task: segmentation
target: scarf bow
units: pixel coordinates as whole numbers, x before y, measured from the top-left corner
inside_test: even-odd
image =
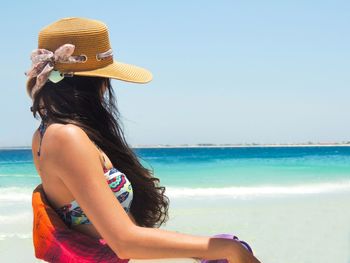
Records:
[[[44,49],[36,49],[32,51],[31,57],[32,65],[30,70],[25,73],[26,77],[32,78],[36,77],[36,82],[31,92],[31,96],[33,99],[34,94],[38,92],[41,88],[46,83],[50,76],[54,68],[55,63],[80,63],[85,61],[86,57],[84,56],[72,56],[76,45],[70,44],[65,44],[57,48],[54,52]]]

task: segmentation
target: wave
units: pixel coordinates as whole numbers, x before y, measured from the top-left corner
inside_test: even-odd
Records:
[[[233,197],[237,198],[242,197],[267,196],[290,195],[303,195],[342,192],[350,192],[350,181],[343,181],[324,183],[314,183],[295,185],[269,185],[247,186],[217,187],[216,188],[210,187],[203,187],[199,188],[189,187],[174,187],[172,186],[166,187],[166,195],[173,198],[192,197]],[[4,204],[8,204],[12,202],[30,202],[34,188],[20,187],[7,187],[5,188],[0,188],[0,203]]]
[[[33,161],[31,160],[19,160],[13,159],[15,160],[10,159],[12,160],[0,160],[0,164],[3,165],[12,165],[16,164],[14,165],[27,164],[33,164]]]
[[[325,193],[346,192],[350,192],[350,181],[343,182],[331,183],[307,184],[299,185],[277,186],[265,185],[267,186],[251,186],[233,187],[211,188],[193,188],[171,187],[166,187],[166,195],[170,197],[176,198],[189,197],[229,197],[240,198],[260,196],[267,196],[290,195],[301,195],[320,194]]]
[[[0,203],[7,202],[17,202],[30,201],[32,196],[32,191],[33,193],[34,188],[19,187],[3,187],[1,188],[0,189]]]
[[[31,210],[29,210],[30,208],[26,209],[28,210],[27,212],[23,212],[23,210],[18,210],[21,212],[19,213],[3,215],[0,215],[0,225],[2,226],[6,224],[12,225],[16,224],[18,225],[28,223],[29,220],[32,220],[33,216],[33,214]]]
[[[31,232],[29,233],[1,233],[0,231],[0,240],[4,240],[12,238],[26,239],[30,239],[32,238],[32,234]]]
[[[8,173],[2,173],[1,175],[0,173],[0,178],[3,177],[8,177],[12,178],[14,177],[19,178],[17,177],[26,178],[38,178],[39,180],[40,176],[37,174],[33,173],[29,173],[25,174],[26,173],[21,174],[17,173],[16,174]]]

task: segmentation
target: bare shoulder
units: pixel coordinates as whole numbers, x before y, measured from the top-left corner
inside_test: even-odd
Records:
[[[85,161],[85,165],[90,164],[92,159],[100,160],[99,159],[97,150],[84,130],[77,126],[72,124],[57,124],[55,123],[48,126],[44,135],[42,143],[41,150],[44,161],[43,166],[51,170],[54,168],[58,169],[62,172],[62,168],[67,168],[80,163],[84,160]]]
[[[55,123],[55,124],[50,125],[47,129],[45,133],[45,138],[48,145],[49,143],[50,147],[53,147],[59,149],[63,146],[70,144],[78,144],[83,143],[89,141],[89,139],[86,133],[79,127],[73,124],[59,124]]]
[[[73,124],[58,124],[54,123],[49,126],[46,131],[43,139],[43,143],[44,151],[53,156],[59,155],[63,152],[68,153],[66,152],[71,151],[77,148],[86,148],[94,149],[92,142],[84,130],[78,126]]]

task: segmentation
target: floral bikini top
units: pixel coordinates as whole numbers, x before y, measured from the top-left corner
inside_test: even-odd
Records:
[[[103,167],[104,175],[108,184],[110,188],[113,192],[118,201],[120,202],[126,213],[129,213],[133,197],[133,191],[132,186],[126,175],[115,168],[107,169],[106,164],[106,160],[102,154],[102,150],[95,144],[101,153],[103,160]],[[91,221],[87,217],[75,199],[69,203],[59,208],[54,209],[56,212],[66,224],[69,227],[77,225],[86,224],[91,224]],[[42,121],[39,127],[39,131],[41,136],[40,144],[39,145],[38,156],[40,156],[41,141],[44,134],[46,128],[46,124]]]

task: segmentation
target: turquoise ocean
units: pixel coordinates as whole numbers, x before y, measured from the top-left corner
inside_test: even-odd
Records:
[[[210,235],[221,233],[234,233],[249,243],[262,262],[308,263],[317,262],[350,263],[350,147],[331,146],[325,147],[308,146],[306,147],[212,147],[138,148],[134,149],[144,166],[154,171],[154,175],[160,179],[160,184],[166,187],[166,194],[170,199],[169,220],[162,228],[191,234]],[[34,188],[41,182],[35,169],[30,149],[5,149],[0,151],[0,262],[36,262],[33,252],[31,234],[32,226],[31,195]],[[16,253],[20,247],[22,253]]]

